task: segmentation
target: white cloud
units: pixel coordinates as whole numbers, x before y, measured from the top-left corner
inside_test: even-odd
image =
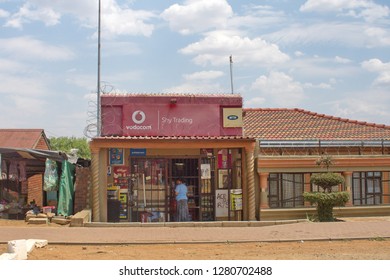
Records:
[[[25,71],[28,66],[27,66],[22,63],[12,60],[8,59],[4,59],[0,58],[0,73],[3,72],[9,74],[17,72]]]
[[[60,46],[51,45],[39,40],[26,36],[22,37],[17,37],[4,39],[0,39],[0,53],[2,52],[10,55],[19,59],[32,60],[40,59],[50,61],[65,60],[69,60],[75,57],[74,53],[70,50],[64,47]]]
[[[300,11],[305,12],[318,12],[322,13],[327,12],[337,12],[343,15],[365,19],[367,21],[372,21],[383,18],[388,16],[390,12],[389,8],[386,6],[379,5],[370,0],[309,0],[300,7]]]
[[[330,89],[333,87],[330,84],[326,83],[315,84],[311,83],[304,83],[303,86],[303,88],[312,89]]]
[[[58,12],[57,12],[51,7],[47,5],[43,5],[38,9],[34,9],[34,1],[26,3],[20,8],[18,12],[12,15],[5,25],[7,27],[12,27],[22,29],[23,25],[32,21],[43,21],[46,26],[50,26],[58,24],[62,15]]]
[[[390,63],[384,63],[379,59],[375,59],[377,58],[373,59],[372,59],[365,61],[362,62],[362,67],[367,70],[373,72],[378,72],[390,70]]]
[[[78,73],[77,71],[75,72],[68,73],[67,78],[65,78],[65,81],[69,84],[79,87],[91,92],[95,91],[96,93],[97,89],[96,80],[96,76],[94,75],[89,75]]]
[[[335,57],[335,62],[338,63],[343,64],[347,64],[351,62],[353,62],[349,59],[338,56]]]
[[[249,100],[245,100],[244,103],[244,107],[247,108],[255,108],[264,106],[266,99],[262,97],[255,97]]]
[[[354,120],[373,122],[379,124],[385,124],[390,125],[389,121],[390,117],[390,112],[388,109],[387,104],[390,104],[390,98],[387,92],[383,90],[377,89],[372,89],[359,92],[354,92],[348,98],[348,96],[329,103],[325,106],[330,106],[333,110],[332,114],[337,116],[346,118]],[[379,99],[382,102],[378,102]]]
[[[355,48],[364,47],[390,46],[390,32],[383,28],[366,26],[368,24],[360,23],[332,22],[325,22],[327,23],[303,24],[293,24],[288,27],[279,30],[275,32],[269,33],[262,36],[265,39],[271,42],[277,42],[279,44],[288,46],[292,44],[296,44],[302,46],[310,46],[311,44],[332,45],[338,45],[344,47],[351,47]]]
[[[6,73],[1,73],[0,78],[0,82],[1,86],[0,88],[0,92],[4,97],[4,95],[9,96],[21,96],[25,97],[32,96],[44,96],[48,90],[46,84],[43,79],[40,75],[24,75],[20,73],[19,74],[15,73],[11,75]]]
[[[225,75],[220,71],[202,71],[189,74],[184,74],[183,77],[186,81],[180,85],[175,86],[168,88],[164,90],[165,92],[186,93],[216,93],[225,92],[226,90],[217,82],[215,80]]]
[[[164,20],[168,21],[171,29],[185,35],[197,32],[207,31],[216,28],[214,29],[226,28],[227,22],[228,19],[233,16],[233,10],[226,0],[187,0],[183,5],[175,4],[171,6],[162,13],[161,16]]]
[[[36,21],[40,21],[49,26],[56,25],[61,22],[61,18],[65,15],[71,15],[85,27],[96,29],[98,12],[98,1],[62,0],[27,0],[25,4],[19,8],[19,11],[11,15],[10,19],[7,21],[6,26],[21,29],[26,24]],[[107,36],[128,35],[137,35],[150,36],[154,29],[154,25],[145,23],[156,16],[153,12],[141,10],[134,10],[130,9],[126,6],[120,6],[116,0],[106,0],[102,2],[101,12],[102,18],[102,33]]]
[[[45,113],[45,106],[47,106],[47,102],[43,99],[33,98],[35,97],[23,96],[24,97],[18,96],[12,96],[12,99],[14,99],[15,105],[14,109],[17,111],[19,116],[26,115],[24,116],[33,115],[44,115]]]
[[[152,12],[146,11],[139,11],[128,9],[124,9],[115,4],[115,0],[114,3],[109,7],[108,11],[102,12],[102,32],[108,36],[123,35],[137,35],[150,36],[153,32],[154,28],[155,27],[151,24],[144,23],[149,20],[155,16]]]
[[[226,92],[226,91],[220,84],[216,83],[202,83],[186,82],[186,83],[168,88],[167,88],[162,91],[169,93],[219,93]]]
[[[390,62],[386,63],[383,62],[379,59],[372,59],[362,62],[362,68],[366,70],[371,72],[378,73],[378,77],[374,80],[374,85],[390,85]]]
[[[252,39],[248,37],[241,37],[238,35],[229,31],[215,31],[207,34],[201,41],[191,44],[180,50],[181,53],[195,56],[194,61],[196,64],[204,66],[208,64],[215,65],[223,65],[229,63],[229,56],[233,55],[233,63],[249,64],[252,65],[260,63],[269,64],[282,63],[288,61],[289,57],[284,53],[280,51],[277,45],[269,43],[259,37]]]
[[[0,18],[4,18],[9,17],[10,13],[8,11],[1,9],[0,10]]]
[[[44,115],[47,111],[47,103],[46,98],[49,91],[45,81],[40,75],[26,75],[22,72],[17,74],[17,66],[14,73],[4,72],[0,69],[0,94],[2,97],[2,104],[0,104],[2,115],[0,118],[0,127],[17,127],[24,126],[19,124],[19,122],[24,122],[27,120],[33,124],[36,117]]]
[[[275,7],[264,5],[249,5],[245,8],[247,10],[245,15],[235,15],[232,19],[232,24],[233,26],[259,29],[273,27],[278,24],[285,22],[287,18],[285,12],[274,8]]]
[[[316,81],[312,84],[320,83],[331,84],[330,80],[336,81],[340,81],[361,74],[361,68],[354,63],[337,63],[334,58],[323,57],[319,56],[313,56],[305,55],[305,56],[294,58],[288,62],[283,64],[283,67],[288,70],[289,75],[293,75],[296,79],[308,81]]]
[[[252,85],[252,90],[260,93],[260,97],[266,99],[268,103],[273,104],[277,106],[285,106],[289,107],[294,106],[298,104],[303,100],[304,96],[304,92],[303,87],[300,83],[293,80],[293,78],[282,72],[273,71],[267,76],[263,75],[256,79],[256,80]]]
[[[197,72],[190,74],[184,74],[183,76],[187,81],[191,81],[198,80],[203,81],[212,80],[223,76],[225,74],[221,71],[199,71],[201,72]]]
[[[366,36],[367,40],[366,38],[367,44],[366,42],[367,47],[374,47],[379,46],[377,47],[386,46],[390,46],[390,33],[388,29],[386,29],[378,27],[365,27],[363,31],[363,35]]]
[[[122,57],[132,55],[140,54],[142,51],[139,46],[132,42],[120,41],[117,40],[113,41],[106,41],[102,42],[102,45],[104,45],[104,50],[102,53],[103,56],[120,56]]]

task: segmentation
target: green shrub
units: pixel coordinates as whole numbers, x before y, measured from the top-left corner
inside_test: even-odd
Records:
[[[338,206],[344,206],[349,199],[349,192],[335,192],[331,193],[317,192],[305,192],[303,195],[305,201],[307,201],[316,206],[318,217],[319,222],[325,222],[334,221],[333,211],[333,207]]]
[[[339,174],[335,173],[328,172],[326,173],[321,173],[312,175],[310,181],[311,183],[321,187],[322,188],[326,191],[330,192],[332,187],[335,186],[342,184],[345,182],[344,177]]]

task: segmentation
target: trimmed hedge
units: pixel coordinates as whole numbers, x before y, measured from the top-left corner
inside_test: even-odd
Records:
[[[311,183],[321,187],[322,188],[326,191],[330,192],[331,188],[338,185],[342,184],[346,181],[342,175],[335,173],[327,172],[329,173],[325,173],[313,174],[311,177],[310,181]]]
[[[349,192],[334,192],[330,193],[318,192],[305,192],[303,195],[305,201],[309,201],[312,205],[316,205],[317,212],[319,221],[322,222],[328,222],[336,220],[333,215],[333,207],[338,206],[345,206],[346,202],[348,202],[349,198]]]

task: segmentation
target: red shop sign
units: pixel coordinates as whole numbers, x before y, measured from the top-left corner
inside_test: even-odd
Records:
[[[173,107],[168,104],[142,104],[137,103],[133,104],[125,104],[123,107],[123,135],[128,136],[219,136],[221,128],[220,111],[219,105],[211,104],[178,104]]]

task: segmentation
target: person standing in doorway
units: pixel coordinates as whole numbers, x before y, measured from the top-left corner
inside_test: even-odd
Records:
[[[179,222],[188,221],[189,214],[188,205],[188,199],[187,194],[188,190],[186,185],[184,184],[182,179],[177,179],[176,182],[175,194],[176,196],[177,206],[176,221]]]

